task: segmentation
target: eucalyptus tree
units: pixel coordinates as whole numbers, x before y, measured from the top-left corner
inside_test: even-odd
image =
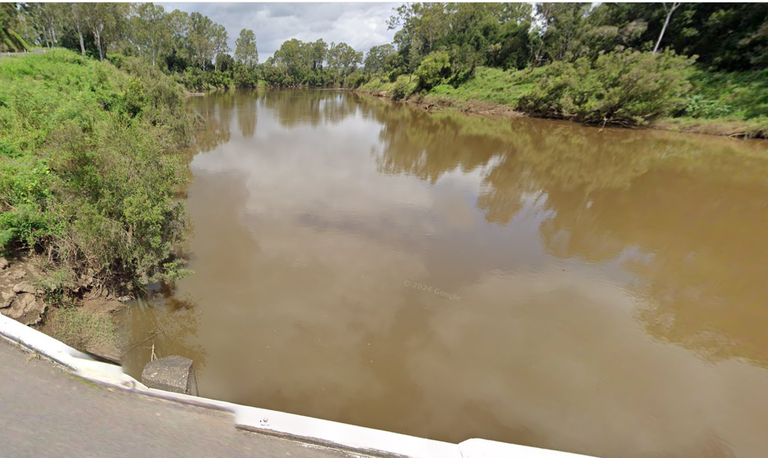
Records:
[[[327,56],[328,64],[329,68],[342,78],[346,76],[356,69],[358,64],[362,63],[362,53],[356,51],[349,45],[343,42],[336,44],[332,43],[328,51]]]
[[[131,41],[137,49],[139,54],[156,66],[158,58],[168,53],[171,49],[172,35],[172,30],[168,20],[168,16],[162,6],[149,3],[141,3],[139,4],[133,4],[133,14],[131,18]]]
[[[668,7],[667,3],[662,3],[663,6],[667,14],[666,15],[665,21],[660,33],[658,39],[654,48],[653,53],[656,54],[665,32],[668,26],[673,13],[681,4],[680,2],[673,2]]]
[[[226,29],[221,24],[213,23],[211,27],[211,36],[213,51],[213,57],[215,60],[214,69],[218,71],[221,60],[218,56],[225,56],[231,58],[228,54],[230,49],[227,43],[228,39],[228,35]]]
[[[374,46],[369,49],[365,56],[364,62],[365,72],[369,74],[379,74],[391,71],[391,68],[394,56],[396,56],[396,50],[392,44],[383,44],[385,45]]]
[[[236,61],[245,66],[249,70],[253,69],[258,62],[258,55],[256,37],[252,30],[243,28],[240,33],[235,43],[236,47],[234,57]]]
[[[214,24],[211,19],[197,12],[194,12],[189,15],[189,31],[186,39],[190,53],[190,58],[195,66],[199,66],[200,69],[205,70],[207,66],[215,57],[216,48],[214,42]]]
[[[129,8],[129,4],[125,3],[84,3],[82,7],[84,20],[86,27],[91,33],[99,53],[99,59],[104,61],[107,49],[110,45],[118,41],[123,30]]]
[[[86,51],[85,49],[84,34],[86,25],[84,19],[84,15],[83,11],[82,4],[76,3],[70,3],[69,6],[70,15],[72,24],[76,32],[77,32],[80,49],[82,55],[85,55]]]
[[[315,71],[321,71],[327,58],[328,52],[328,45],[322,38],[312,43],[309,43],[312,62],[312,69]]]

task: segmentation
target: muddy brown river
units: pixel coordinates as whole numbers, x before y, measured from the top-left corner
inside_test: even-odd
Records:
[[[208,123],[189,166],[194,177],[185,202],[194,226],[189,245],[194,275],[181,281],[173,297],[134,303],[123,316],[132,346],[124,365],[137,378],[155,346],[156,355],[183,354],[195,362],[201,396],[453,442],[477,437],[606,457],[765,457],[768,443],[768,143],[655,131],[592,128],[569,123],[524,118],[496,120],[458,114],[431,114],[410,107],[337,91],[269,91],[229,93],[192,100]]]

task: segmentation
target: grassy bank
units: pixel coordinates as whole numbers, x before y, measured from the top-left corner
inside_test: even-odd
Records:
[[[652,116],[640,122],[626,124],[644,126],[668,130],[750,138],[768,138],[768,71],[761,71],[737,73],[716,73],[700,69],[693,69],[685,76],[687,84],[676,105],[661,116]],[[359,89],[364,92],[393,99],[402,99],[434,108],[475,112],[512,113],[546,117],[567,118],[567,116],[549,116],[545,113],[539,113],[524,104],[535,90],[548,94],[552,94],[552,88],[542,88],[542,81],[553,73],[548,67],[506,71],[494,68],[478,67],[473,76],[464,82],[455,86],[444,82],[427,90],[420,88],[418,77],[410,75],[403,75],[393,82],[385,78],[375,77]],[[506,108],[507,110],[491,110],[494,105]],[[576,78],[576,85],[586,78]],[[625,125],[620,122],[612,124]]]
[[[63,298],[96,288],[124,294],[154,280],[172,281],[185,274],[180,257],[187,219],[182,204],[176,202],[174,196],[187,179],[183,159],[175,153],[192,138],[195,119],[188,110],[181,86],[147,64],[135,59],[124,59],[120,69],[108,62],[99,62],[65,50],[56,50],[48,53],[0,59],[0,242],[0,251],[7,257],[17,257],[22,253],[38,255],[51,275],[46,287],[48,298]]]

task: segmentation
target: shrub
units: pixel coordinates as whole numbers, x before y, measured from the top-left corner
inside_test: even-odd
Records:
[[[138,60],[127,58],[123,61],[124,73],[108,63],[87,59],[68,51],[52,51],[44,54],[2,59],[0,65],[0,143],[3,153],[0,160],[0,249],[24,248],[44,253],[59,266],[77,272],[92,270],[98,281],[111,287],[127,281],[140,284],[158,280],[174,279],[184,272],[178,260],[187,221],[183,206],[175,201],[175,193],[187,180],[183,158],[175,152],[188,141],[194,125],[181,88],[157,70]],[[52,294],[63,287],[53,285]]]
[[[534,86],[530,93],[521,98],[518,108],[535,116],[572,119],[579,122],[627,125],[642,125],[653,119],[670,114],[683,108],[686,102],[684,97],[690,89],[688,79],[695,58],[685,58],[668,51],[658,54],[635,52],[613,52],[599,56],[593,63],[585,58],[580,58],[573,63],[555,62],[546,69],[543,76]]]
[[[354,71],[345,78],[343,84],[344,87],[353,88],[358,88],[365,84],[368,80],[368,77],[362,72],[358,71]]]
[[[39,278],[35,281],[36,285],[43,291],[43,296],[48,304],[60,307],[70,303],[70,293],[76,288],[75,277],[75,273],[69,266],[62,266],[48,271],[44,277]]]
[[[233,73],[233,82],[236,88],[253,88],[257,87],[258,83],[258,78],[255,72],[249,70],[243,65],[237,64],[235,69]]]
[[[444,79],[449,77],[451,73],[450,57],[448,53],[441,51],[435,51],[425,57],[415,72],[420,88],[428,90],[444,81]]]
[[[686,103],[683,112],[684,115],[694,118],[717,118],[726,116],[733,112],[732,107],[718,100],[705,99],[702,95],[697,94],[686,97]]]
[[[410,77],[405,75],[401,75],[396,81],[392,87],[390,93],[390,97],[394,100],[400,100],[406,98],[410,95],[415,91],[415,85],[410,82]]]

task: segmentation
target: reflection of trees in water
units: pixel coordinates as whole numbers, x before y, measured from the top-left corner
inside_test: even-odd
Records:
[[[202,128],[195,134],[195,141],[193,150],[193,154],[208,152],[214,149],[221,144],[228,142],[230,140],[231,118],[233,107],[234,94],[230,92],[217,95],[202,97],[194,103],[194,107],[202,118],[203,122]]]
[[[458,168],[464,172],[486,165],[494,155],[504,151],[504,143],[497,138],[468,130],[465,123],[453,116],[437,116],[397,105],[377,103],[373,100],[364,111],[364,116],[371,116],[383,124],[379,137],[381,146],[373,152],[379,172],[391,174],[409,174],[434,184],[442,174]]]
[[[240,130],[241,134],[244,138],[252,138],[255,133],[257,117],[257,111],[256,102],[257,100],[255,91],[240,91],[236,96],[236,102],[238,126]]]
[[[563,259],[578,257],[591,262],[607,262],[622,256],[624,268],[641,279],[636,288],[656,306],[639,314],[651,334],[685,346],[713,358],[740,356],[768,365],[768,335],[758,326],[768,319],[768,286],[762,259],[768,259],[766,185],[768,170],[763,144],[663,132],[587,128],[573,124],[522,118],[500,121],[454,114],[429,114],[403,105],[332,91],[266,91],[240,100],[234,92],[200,99],[200,111],[210,124],[197,143],[204,152],[228,140],[233,108],[238,107],[238,125],[246,138],[260,106],[274,110],[282,127],[338,122],[357,114],[381,124],[380,146],[372,152],[380,172],[412,175],[434,184],[442,175],[458,169],[464,172],[485,168],[476,204],[488,222],[505,226],[537,195],[539,207],[549,215],[539,226],[540,236],[548,253]],[[242,110],[255,95],[258,104],[251,109]]]
[[[193,360],[196,370],[200,370],[206,366],[207,351],[200,345],[187,343],[189,338],[196,337],[201,313],[196,310],[194,301],[188,297],[182,298],[168,297],[147,302],[141,300],[126,309],[121,316],[122,326],[126,334],[123,363],[130,373],[139,375],[149,361],[153,346],[155,353],[158,358],[174,355],[180,355]]]
[[[280,91],[268,91],[264,92],[261,100],[265,107],[276,112],[278,121],[282,127],[290,128],[305,124],[315,127],[323,123],[337,124],[356,113],[357,105],[353,97],[341,91],[331,90],[282,90]]]
[[[564,257],[578,256],[595,258],[598,252],[603,260],[614,257],[630,246],[637,251],[625,260],[624,267],[644,280],[638,290],[654,300],[655,308],[641,312],[642,320],[653,335],[681,344],[711,358],[744,357],[768,366],[768,336],[759,324],[768,321],[768,291],[764,263],[768,255],[768,241],[763,237],[768,231],[768,206],[765,186],[732,183],[727,186],[708,183],[700,178],[673,172],[658,172],[639,179],[629,191],[621,193],[597,192],[590,196],[591,208],[579,212],[580,199],[578,194],[562,192],[549,194],[548,203],[557,213],[540,231],[548,248],[557,233],[565,240],[554,254]]]
[[[763,260],[768,259],[768,186],[768,160],[764,159],[764,146],[757,143],[736,143],[714,138],[660,132],[586,128],[572,124],[525,119],[502,121],[451,115],[431,115],[398,105],[365,100],[363,114],[382,123],[381,148],[373,152],[380,170],[385,173],[406,173],[434,184],[442,175],[456,169],[467,171],[487,165],[476,205],[490,222],[506,226],[525,205],[524,196],[539,196],[540,207],[549,215],[538,228],[546,249],[559,258],[579,257],[591,262],[605,262],[624,256],[623,267],[641,278],[637,290],[651,299],[656,306],[639,314],[649,332],[713,358],[744,357],[768,366],[768,335],[759,324],[768,322],[768,282]]]

